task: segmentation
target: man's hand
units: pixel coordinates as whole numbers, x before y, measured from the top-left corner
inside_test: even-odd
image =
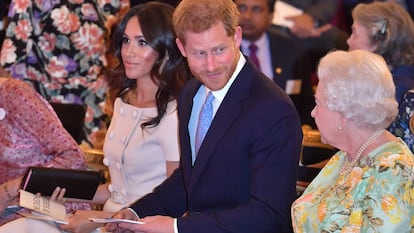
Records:
[[[138,220],[137,216],[131,210],[127,209],[125,209],[118,211],[113,217],[113,218],[120,219]],[[125,233],[132,232],[134,231],[126,229],[118,226],[120,224],[116,223],[110,223],[106,224],[106,231],[110,232],[119,233]]]
[[[333,26],[329,24],[324,25],[320,27],[315,27],[315,21],[312,16],[306,13],[304,13],[298,16],[292,16],[286,17],[286,19],[292,21],[293,25],[290,29],[291,32],[296,36],[300,38],[317,37],[318,37],[323,33],[328,30]]]
[[[170,217],[164,216],[152,216],[150,217],[146,217],[139,220],[145,223],[143,224],[119,223],[118,227],[122,229],[126,229],[133,232],[152,233],[174,233],[174,219]]]

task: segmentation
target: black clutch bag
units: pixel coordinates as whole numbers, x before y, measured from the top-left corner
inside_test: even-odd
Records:
[[[34,194],[39,193],[43,196],[51,196],[56,187],[66,188],[65,197],[70,198],[74,198],[92,200],[99,185],[105,181],[104,177],[102,172],[94,171],[55,168],[35,167],[30,167],[23,180],[22,185],[22,189]]]

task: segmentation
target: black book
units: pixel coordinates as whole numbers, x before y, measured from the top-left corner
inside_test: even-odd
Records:
[[[22,189],[34,194],[39,193],[43,196],[51,196],[56,187],[66,188],[66,191],[64,196],[68,198],[72,198],[92,200],[99,185],[105,181],[102,172],[70,169],[53,168],[39,167],[30,167],[23,180],[22,185]]]

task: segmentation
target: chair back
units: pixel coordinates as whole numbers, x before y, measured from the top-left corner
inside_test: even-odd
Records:
[[[75,140],[79,145],[85,137],[83,136],[85,135],[83,129],[86,112],[86,106],[80,104],[58,103],[50,103],[56,113],[61,121],[63,126]]]

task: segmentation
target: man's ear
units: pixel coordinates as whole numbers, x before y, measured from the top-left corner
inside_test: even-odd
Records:
[[[184,46],[180,39],[178,38],[176,38],[176,42],[177,46],[179,49],[181,53],[184,57],[187,57],[186,52],[184,48]]]
[[[239,26],[237,26],[235,31],[234,38],[235,44],[237,48],[239,48],[241,44],[242,38],[242,28]]]

